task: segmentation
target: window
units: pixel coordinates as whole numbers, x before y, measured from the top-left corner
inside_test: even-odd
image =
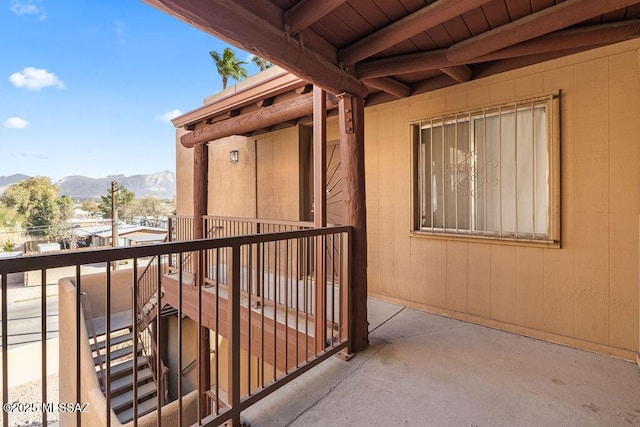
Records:
[[[419,231],[541,241],[559,241],[559,209],[557,185],[559,175],[557,145],[557,97],[549,96],[495,107],[421,121],[412,125],[414,140],[414,229]]]

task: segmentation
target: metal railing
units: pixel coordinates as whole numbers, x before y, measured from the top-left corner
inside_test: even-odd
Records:
[[[349,307],[350,227],[321,228],[157,244],[145,246],[112,248],[69,253],[27,256],[0,262],[2,325],[2,347],[7,349],[7,276],[12,273],[39,270],[44,284],[48,268],[71,267],[73,271],[75,319],[75,342],[61,342],[59,347],[76,355],[68,360],[74,367],[74,388],[71,392],[76,403],[85,402],[87,397],[82,385],[84,376],[96,376],[95,368],[87,369],[83,362],[81,336],[87,336],[81,313],[80,297],[83,290],[82,265],[103,263],[105,279],[105,331],[110,332],[114,316],[111,306],[116,287],[133,287],[130,311],[135,318],[139,297],[138,271],[135,267],[127,283],[118,284],[109,268],[112,261],[132,258],[134,267],[141,258],[158,257],[160,265],[176,255],[178,266],[172,289],[165,278],[165,295],[175,294],[172,304],[177,311],[175,322],[156,322],[154,333],[157,347],[156,354],[169,354],[175,345],[176,372],[183,372],[183,353],[194,344],[185,339],[183,323],[188,322],[197,327],[197,355],[202,355],[203,334],[210,334],[213,360],[198,360],[197,414],[187,412],[183,399],[191,390],[177,373],[177,392],[168,398],[177,402],[163,407],[163,393],[158,393],[156,415],[161,426],[164,413],[174,409],[181,413],[179,426],[195,423],[208,426],[218,425],[227,421],[239,426],[241,412],[332,355],[348,348],[350,316]],[[184,279],[184,255],[190,254],[200,271],[215,269],[218,273],[205,287],[202,272],[197,278],[202,286],[187,286]],[[42,401],[47,402],[46,332],[47,301],[43,285],[42,298],[42,331],[41,340],[42,364],[40,372],[43,393]],[[17,366],[9,366],[8,351],[2,352],[2,404],[12,401],[8,378]],[[72,415],[76,425],[89,425],[88,414],[78,412]],[[133,383],[133,412],[138,414],[137,385]],[[11,414],[3,413],[2,425],[11,425]],[[133,335],[138,335],[138,323],[134,317],[132,321]],[[201,374],[211,366],[207,385]],[[109,425],[113,413],[108,409],[104,418]],[[156,372],[163,372],[162,362],[158,356]],[[330,244],[332,257],[323,256]],[[159,320],[161,306],[154,307]],[[134,354],[137,354],[137,340],[134,340]],[[111,380],[107,374],[107,394]],[[43,411],[42,418],[45,425],[47,413]],[[107,409],[111,398],[108,394],[106,400]]]

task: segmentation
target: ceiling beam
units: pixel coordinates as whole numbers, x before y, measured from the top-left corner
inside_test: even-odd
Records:
[[[472,76],[472,70],[468,66],[464,65],[458,65],[460,66],[444,67],[440,70],[458,82],[465,82],[470,80]]]
[[[475,70],[474,74],[475,78],[481,78],[512,70],[514,69],[536,64],[566,56],[582,52],[590,48],[574,48],[541,53],[532,55],[513,58],[509,58],[478,65]]]
[[[299,33],[321,18],[329,13],[337,7],[346,2],[346,0],[302,0],[284,12],[284,22],[285,28],[291,36]]]
[[[340,50],[338,54],[339,63],[349,65],[371,56],[420,33],[461,15],[466,12],[481,6],[491,0],[438,0],[402,18]]]
[[[339,67],[329,59],[295,38],[288,36],[284,31],[255,13],[248,7],[231,0],[143,0],[146,2],[163,10],[168,11],[174,16],[204,31],[282,67],[303,79],[315,84],[332,93],[348,92],[361,97],[366,95],[367,91],[363,83]]]
[[[447,52],[448,59],[456,62],[467,61],[536,37],[577,24],[583,21],[635,4],[638,0],[567,0],[563,2],[547,8],[465,40],[450,47]]]
[[[538,54],[575,48],[583,48],[619,42],[635,37],[640,36],[640,20],[636,19],[612,23],[588,26],[559,31],[527,41],[472,59],[469,63],[485,62]],[[447,58],[446,49],[403,55],[399,55],[360,62],[356,67],[357,74],[361,79],[366,79],[384,76],[426,71],[462,65],[466,62],[456,61],[451,61]]]
[[[357,76],[362,79],[367,79],[392,75],[406,74],[416,72],[438,69],[451,66],[460,65],[448,60],[446,54],[446,49],[439,49],[428,51],[398,55],[364,61],[356,64],[355,71]]]
[[[365,80],[364,79],[364,83],[368,86],[377,89],[395,96],[395,97],[400,98],[408,97],[411,93],[411,88],[407,85],[396,80],[390,77],[381,77],[377,78]]]

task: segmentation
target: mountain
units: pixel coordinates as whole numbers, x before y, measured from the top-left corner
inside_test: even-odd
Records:
[[[56,183],[61,189],[60,194],[67,195],[75,199],[98,198],[102,195],[106,195],[111,186],[111,182],[114,180],[123,185],[128,189],[135,193],[136,197],[152,196],[163,199],[169,199],[175,197],[176,192],[175,181],[175,173],[168,171],[145,175],[134,175],[130,176],[120,175],[113,175],[102,178],[92,178],[84,176],[75,175],[62,178]],[[5,177],[0,175],[0,195],[10,185],[30,177],[20,174],[16,174]]]
[[[56,183],[61,189],[61,194],[68,195],[73,198],[96,198],[107,193],[111,186],[111,182],[115,180],[134,193],[136,197],[152,196],[164,199],[169,199],[175,196],[175,176],[173,172],[167,171],[146,175],[133,175],[128,177],[124,175],[111,175],[104,178],[90,178],[82,176],[73,176],[65,177]]]
[[[29,178],[29,176],[21,174],[12,174],[14,175],[6,176],[0,176],[0,195],[4,192],[7,187],[13,184],[24,180],[28,178]]]

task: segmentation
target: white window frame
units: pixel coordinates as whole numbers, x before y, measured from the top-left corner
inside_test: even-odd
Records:
[[[412,233],[419,236],[454,239],[490,239],[511,242],[542,244],[551,247],[560,247],[560,158],[559,93],[553,94],[470,110],[458,113],[432,117],[410,123],[411,131],[411,161],[412,165],[411,194],[412,205],[411,228]],[[525,232],[518,230],[518,208],[514,208],[515,229],[503,231],[502,204],[500,208],[499,230],[487,230],[489,220],[495,222],[496,218],[491,218],[486,211],[487,200],[485,195],[483,220],[485,227],[478,229],[476,222],[478,203],[472,194],[478,184],[469,182],[469,214],[468,218],[458,212],[458,183],[457,156],[455,170],[448,169],[453,178],[448,181],[455,181],[455,225],[442,211],[440,224],[435,223],[433,213],[434,209],[433,202],[438,203],[437,194],[432,201],[431,195],[436,193],[431,188],[426,189],[423,184],[423,174],[430,173],[429,178],[430,182],[433,176],[428,168],[439,167],[443,175],[437,185],[442,186],[440,203],[444,212],[446,203],[452,203],[452,198],[445,200],[445,178],[444,171],[447,164],[445,158],[445,128],[453,126],[455,148],[454,151],[458,157],[458,131],[460,124],[467,123],[469,139],[468,153],[479,152],[475,149],[479,136],[475,134],[477,120],[483,120],[485,132],[482,143],[501,144],[503,130],[501,121],[498,131],[498,141],[488,141],[486,135],[487,118],[512,114],[517,128],[518,113],[532,111],[532,131],[535,136],[535,112],[543,107],[546,115],[546,157],[547,165],[545,178],[539,172],[536,176],[536,154],[535,137],[531,136],[533,142],[532,171],[532,203],[531,212],[527,212],[526,220],[532,222],[531,227]],[[439,128],[442,136],[442,158],[441,165],[426,166],[422,146],[422,130]],[[546,178],[546,230],[536,230],[536,186],[540,179]],[[469,178],[480,170],[470,154],[464,166],[468,170]],[[428,151],[429,156],[434,156],[433,129],[429,139],[431,147]],[[508,183],[517,189],[517,166],[515,168],[514,183]],[[502,182],[499,182],[500,189],[499,204],[503,203]],[[517,153],[517,135],[513,139],[516,145],[514,148]],[[503,155],[502,147],[498,147],[499,156]],[[484,183],[486,192],[486,172],[484,172]],[[432,216],[425,221],[426,212]],[[514,206],[518,206],[516,193]],[[538,208],[545,209],[542,204],[538,203]],[[484,152],[488,153],[485,145]],[[468,226],[464,225],[466,219]]]

